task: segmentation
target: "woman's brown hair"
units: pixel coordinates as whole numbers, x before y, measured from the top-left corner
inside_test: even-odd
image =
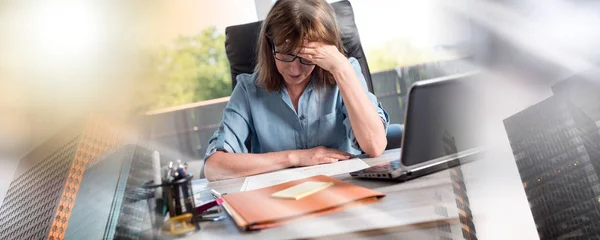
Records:
[[[259,84],[265,87],[269,91],[280,90],[284,81],[283,78],[276,68],[275,60],[273,54],[273,43],[281,48],[277,51],[288,53],[292,53],[302,47],[304,43],[316,41],[336,46],[341,53],[345,54],[339,28],[336,22],[335,13],[332,7],[324,0],[278,0],[272,7],[262,25],[257,44],[257,63],[255,70]],[[322,88],[329,84],[331,85],[336,84],[332,74],[324,70],[316,65],[312,73],[318,82],[315,83],[317,88]]]

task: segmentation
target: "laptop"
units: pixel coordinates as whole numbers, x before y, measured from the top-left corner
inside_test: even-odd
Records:
[[[482,119],[479,104],[482,100],[476,97],[475,85],[478,84],[475,71],[463,74],[448,76],[429,80],[419,81],[412,85],[408,93],[408,101],[405,116],[405,128],[403,132],[399,159],[393,161],[350,173],[351,176],[359,178],[390,179],[400,181],[404,181],[448,168],[477,157],[483,150],[482,143],[478,138],[481,134]]]

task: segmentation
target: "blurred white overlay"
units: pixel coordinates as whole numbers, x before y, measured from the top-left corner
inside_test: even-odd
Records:
[[[499,49],[492,49],[490,42],[485,49],[477,49],[477,51],[493,54],[503,53],[502,47],[509,45],[523,53],[506,57],[514,60],[515,68],[540,67],[519,65],[520,58],[531,58],[540,63],[547,62],[563,70],[561,74],[556,75],[546,81],[560,80],[572,74],[590,70],[595,67],[600,59],[600,49],[597,43],[600,39],[600,32],[596,27],[600,22],[600,15],[597,14],[600,4],[594,1],[567,1],[553,0],[541,2],[533,1],[477,1],[471,0],[468,8],[458,7],[447,1],[437,1],[449,11],[471,19],[472,23],[493,34],[495,39],[505,42]],[[506,56],[491,56],[491,58],[502,58]]]
[[[76,1],[70,0],[30,1],[0,1],[0,163],[2,171],[0,175],[0,199],[4,199],[4,194],[19,160],[44,141],[88,113],[107,117],[124,115],[132,111],[135,92],[148,85],[148,49],[170,44],[181,35],[193,35],[214,24],[220,29],[230,25],[256,21],[256,13],[253,0],[201,1],[183,0],[176,3],[169,1]]]
[[[194,34],[208,25],[208,19],[219,19],[219,30],[227,26],[257,20],[253,1],[233,0],[224,1],[192,0],[176,3],[168,1],[76,1],[53,0],[40,1],[0,2],[0,167],[0,183],[10,182],[17,161],[33,148],[86,112],[110,115],[121,115],[129,111],[133,90],[144,86],[145,69],[140,51],[149,46],[169,43],[179,34]],[[469,0],[458,1],[436,0],[409,1],[405,0],[352,0],[363,47],[379,47],[388,39],[404,39],[421,47],[431,48],[446,44],[467,44],[474,56],[476,67],[489,73],[485,79],[493,82],[486,91],[490,115],[490,133],[486,133],[498,153],[493,160],[484,163],[475,187],[469,186],[471,192],[485,198],[472,200],[474,212],[486,212],[474,220],[488,222],[478,229],[479,235],[486,239],[513,239],[525,236],[535,237],[535,225],[530,218],[513,219],[518,213],[530,211],[501,120],[551,95],[548,86],[575,73],[586,72],[597,65],[600,58],[600,30],[599,1],[571,0],[526,1],[518,0],[501,1]],[[178,157],[178,151],[164,146],[156,146],[164,155]],[[395,218],[392,214],[381,213],[385,220]],[[0,189],[0,200],[3,199],[6,188],[2,185]],[[246,14],[243,21],[229,16]],[[491,202],[500,207],[489,209],[485,203]],[[501,208],[502,204],[514,206],[510,209]],[[599,81],[597,77],[590,76],[590,80]]]
[[[119,115],[127,112],[128,103],[134,85],[143,69],[139,68],[139,53],[137,45],[140,41],[140,28],[143,23],[144,12],[135,11],[142,4],[128,3],[116,3],[97,1],[72,1],[54,0],[40,2],[34,1],[0,2],[0,156],[2,189],[0,189],[2,200],[6,189],[4,183],[10,181],[19,159],[61,129],[69,125],[78,117],[90,112],[101,112]]]

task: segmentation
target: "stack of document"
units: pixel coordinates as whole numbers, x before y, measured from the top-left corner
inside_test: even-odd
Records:
[[[275,172],[263,174],[247,177],[244,182],[240,191],[248,191],[271,186],[289,181],[296,180],[318,175],[323,175],[330,176],[347,173],[364,169],[370,166],[358,158],[348,160],[340,161],[335,163],[318,165],[306,167],[287,169]]]

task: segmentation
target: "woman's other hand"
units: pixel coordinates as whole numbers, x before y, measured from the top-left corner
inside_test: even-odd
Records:
[[[309,166],[328,163],[333,163],[341,160],[345,160],[349,159],[353,157],[353,155],[343,151],[336,149],[328,148],[321,146],[313,148],[304,150],[296,150],[291,152],[290,158],[292,162],[292,166]]]

